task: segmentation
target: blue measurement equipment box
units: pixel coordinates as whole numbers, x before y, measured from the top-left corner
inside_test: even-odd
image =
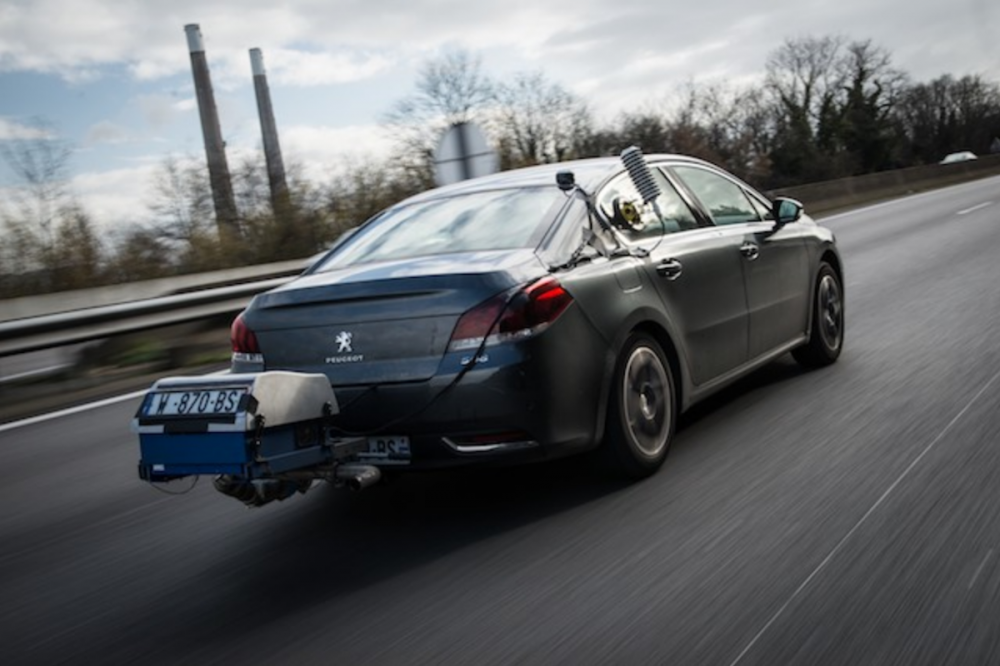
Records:
[[[336,439],[330,438],[325,427],[329,418],[337,413],[337,402],[327,377],[323,375],[273,371],[264,373],[165,378],[157,381],[147,393],[132,422],[132,430],[139,434],[140,450],[139,477],[155,483],[195,475],[230,475],[250,480],[271,478],[278,474],[332,463],[343,456]]]

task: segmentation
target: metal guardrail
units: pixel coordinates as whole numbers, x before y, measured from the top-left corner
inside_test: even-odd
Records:
[[[195,274],[188,274],[121,284],[36,295],[0,300],[0,323],[8,321],[45,316],[63,312],[75,311],[176,295],[215,288],[264,281],[272,278],[291,277],[300,274],[311,260],[303,259],[225,269]]]
[[[256,282],[208,289],[182,294],[90,308],[16,320],[0,322],[0,357],[104,338],[121,334],[199,320],[207,317],[241,311],[252,296],[290,281],[291,277],[280,277]]]
[[[857,205],[868,201],[899,196],[914,192],[948,186],[984,177],[1000,174],[1000,155],[985,155],[976,160],[947,164],[933,164],[892,170],[785,188],[778,188],[772,194],[788,196],[800,200],[812,214]]]

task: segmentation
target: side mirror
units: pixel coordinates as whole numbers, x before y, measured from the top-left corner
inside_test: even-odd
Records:
[[[799,201],[785,197],[778,197],[774,199],[772,206],[772,214],[779,227],[789,223],[797,221],[801,218],[803,211],[803,206]]]

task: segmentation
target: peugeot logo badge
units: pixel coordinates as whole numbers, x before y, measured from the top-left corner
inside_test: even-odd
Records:
[[[336,336],[335,341],[338,345],[337,353],[352,353],[353,349],[352,345],[353,333],[346,331],[342,331]]]

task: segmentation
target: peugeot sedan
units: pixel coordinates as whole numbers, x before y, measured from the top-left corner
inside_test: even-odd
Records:
[[[789,352],[805,367],[827,366],[840,356],[844,335],[843,265],[832,233],[805,215],[800,204],[790,199],[771,200],[718,167],[691,157],[668,155],[643,156],[632,148],[631,161],[603,158],[514,170],[429,191],[400,202],[368,221],[295,280],[256,297],[232,325],[234,371],[288,370],[326,374],[341,407],[332,427],[338,433],[368,437],[362,460],[383,469],[426,469],[460,465],[522,463],[590,451],[610,469],[630,477],[648,476],[661,466],[670,447],[679,414],[712,393]]]

